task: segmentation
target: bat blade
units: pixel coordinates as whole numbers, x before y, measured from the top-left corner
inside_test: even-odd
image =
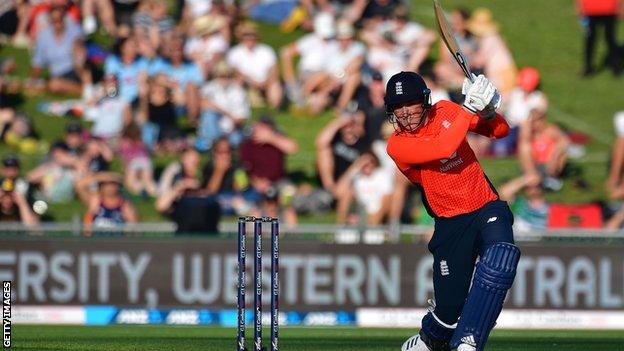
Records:
[[[457,62],[468,79],[473,80],[468,62],[462,52],[444,12],[438,1],[434,0],[434,10],[439,31],[446,46]]]

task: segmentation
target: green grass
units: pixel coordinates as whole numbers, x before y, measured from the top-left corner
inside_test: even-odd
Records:
[[[40,351],[85,350],[95,351],[154,350],[214,351],[231,350],[235,349],[235,330],[231,328],[209,327],[152,326],[117,326],[95,327],[61,326],[14,326],[12,350]],[[397,351],[406,339],[417,331],[410,329],[382,329],[335,327],[282,327],[280,331],[280,349],[287,351],[349,351],[354,350]],[[597,351],[613,351],[624,350],[624,335],[619,331],[520,331],[498,330],[493,332],[487,347],[487,351],[542,351],[551,350],[574,351],[588,350]]]
[[[612,118],[615,112],[624,108],[620,98],[624,77],[615,78],[606,70],[586,80],[579,76],[582,66],[582,34],[572,1],[568,0],[513,0],[473,0],[469,4],[462,0],[443,0],[442,5],[449,11],[459,5],[475,8],[483,5],[491,9],[519,67],[529,65],[537,67],[542,73],[542,88],[548,96],[551,104],[549,119],[569,129],[581,131],[592,137],[585,157],[571,161],[582,170],[583,176],[592,187],[588,190],[575,188],[571,182],[567,181],[562,191],[548,195],[550,200],[561,202],[583,202],[606,198],[603,185],[606,177],[606,163],[614,136]],[[278,122],[287,133],[299,141],[301,151],[287,158],[288,171],[299,174],[302,179],[313,179],[315,170],[314,137],[333,115],[328,112],[316,117],[297,117],[288,112],[274,112]],[[54,140],[62,136],[67,119],[47,116],[36,111],[37,102],[56,98],[48,95],[25,99],[19,108],[33,118],[36,129],[45,140]],[[520,169],[515,158],[493,160],[489,159],[481,161],[489,177],[497,185],[520,174]],[[300,31],[284,34],[275,26],[261,25],[261,39],[277,49],[301,35]],[[0,49],[0,57],[14,57],[17,64],[16,75],[26,77],[29,71],[29,56],[26,50],[5,47]],[[412,17],[430,28],[435,28],[431,3],[413,0]],[[76,201],[67,205],[51,206],[50,213],[56,220],[69,220],[82,213],[82,206]],[[151,203],[138,201],[139,212],[143,220],[159,220],[164,219],[155,212]],[[31,168],[43,158],[43,153],[21,156],[27,169]],[[598,43],[595,61],[600,62],[604,56],[606,49],[601,36]],[[624,39],[624,26],[619,26],[618,38],[621,43]],[[0,145],[0,155],[16,151]],[[164,165],[168,159],[156,159],[157,165]],[[101,43],[110,42],[99,35],[96,39]],[[438,52],[437,43],[431,55],[434,59]],[[258,110],[253,113],[257,116],[265,111]],[[328,216],[325,220],[331,220],[332,216]]]

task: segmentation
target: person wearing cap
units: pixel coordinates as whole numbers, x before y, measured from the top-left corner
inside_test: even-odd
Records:
[[[283,91],[279,77],[279,73],[277,63],[277,57],[274,51],[270,46],[258,42],[258,28],[256,24],[252,22],[243,22],[237,29],[237,34],[241,43],[233,47],[227,54],[227,62],[235,71],[239,78],[243,81],[245,85],[251,89],[250,93],[260,93],[265,96],[270,106],[275,108],[281,105],[283,95]]]
[[[305,35],[294,42],[289,44],[282,49],[281,55],[283,74],[286,85],[288,97],[293,102],[299,105],[303,104],[300,88],[307,83],[311,76],[323,70],[323,65],[330,46],[333,42],[335,34],[335,21],[332,13],[320,12],[314,18],[313,26],[314,32]],[[294,61],[297,56],[301,57],[296,71],[294,67]]]
[[[132,203],[125,199],[121,193],[121,188],[122,180],[119,174],[112,172],[100,172],[80,179],[76,185],[76,190],[81,200],[87,208],[83,221],[88,234],[90,230],[119,228],[129,223],[136,223],[138,220],[137,212]],[[96,187],[91,186],[95,183]]]
[[[225,61],[221,61],[215,65],[213,72],[214,79],[206,83],[201,90],[202,102],[202,108],[199,125],[197,131],[197,138],[195,146],[201,151],[205,151],[209,149],[217,138],[226,137],[232,145],[237,146],[242,142],[242,128],[245,122],[251,115],[251,107],[244,87],[234,77],[233,69]]]
[[[509,127],[503,116],[494,111],[500,106],[500,98],[494,85],[483,75],[473,77],[473,81],[466,79],[462,90],[466,96],[463,106],[445,100],[432,104],[429,89],[421,76],[416,73],[403,71],[394,75],[387,83],[385,101],[388,117],[396,130],[388,140],[387,151],[399,170],[415,185],[420,188],[426,209],[435,222],[434,234],[428,244],[429,251],[433,254],[433,281],[435,301],[423,319],[421,331],[407,340],[402,347],[402,351],[423,351],[456,349],[460,351],[482,350],[501,310],[506,293],[513,283],[520,252],[514,244],[512,227],[513,216],[506,202],[500,200],[495,189],[485,174],[466,139],[466,134],[470,131],[492,138],[503,138],[509,133]]]
[[[0,179],[0,222],[20,222],[27,226],[34,225],[39,222],[39,217],[34,212],[26,199],[25,195],[16,190],[14,180],[9,178]]]
[[[202,71],[203,77],[207,79],[215,64],[224,58],[229,48],[229,42],[226,35],[227,27],[227,19],[223,16],[212,14],[199,17],[193,21],[192,30],[194,35],[185,43],[184,50],[184,54],[192,60]]]
[[[308,102],[310,113],[318,113],[327,107],[332,106],[339,110],[346,108],[361,80],[361,68],[364,61],[366,50],[365,46],[361,42],[354,40],[355,32],[353,25],[345,21],[341,21],[337,23],[336,37],[336,41],[331,44],[327,52],[323,65],[323,71],[314,75],[303,88],[303,94]],[[337,96],[335,104],[331,103],[334,96]]]

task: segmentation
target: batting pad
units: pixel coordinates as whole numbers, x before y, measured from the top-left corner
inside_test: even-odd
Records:
[[[478,350],[482,350],[495,323],[501,311],[507,290],[511,287],[515,277],[516,269],[520,256],[520,250],[515,245],[508,243],[496,243],[486,249],[477,265],[472,285],[465,303],[455,332],[451,340],[451,347],[455,348],[464,343],[474,346]]]

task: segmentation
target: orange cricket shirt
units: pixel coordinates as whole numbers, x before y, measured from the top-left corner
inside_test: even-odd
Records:
[[[388,141],[387,152],[404,175],[413,183],[421,187],[426,205],[434,217],[450,217],[475,211],[487,203],[498,199],[498,196],[485,174],[466,139],[466,132],[471,131],[492,138],[501,138],[509,134],[509,126],[503,117],[499,114],[491,121],[482,120],[479,116],[467,112],[459,105],[449,101],[440,101],[429,110],[427,122],[413,133],[395,132]]]

